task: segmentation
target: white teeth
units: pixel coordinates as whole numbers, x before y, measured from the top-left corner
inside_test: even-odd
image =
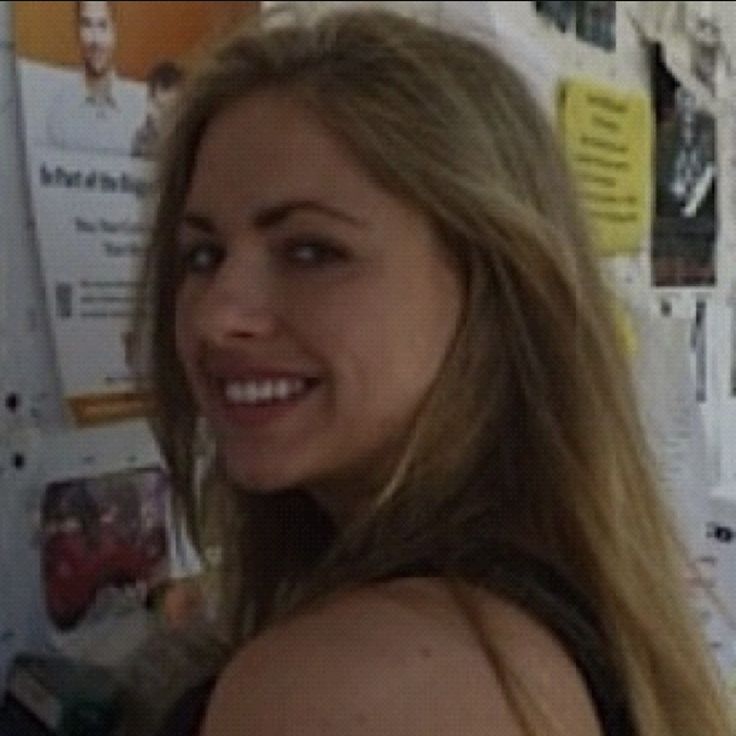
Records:
[[[252,405],[287,400],[305,392],[307,387],[305,379],[298,378],[294,379],[286,379],[251,381],[229,381],[225,383],[224,392],[228,402],[236,404],[248,404]]]

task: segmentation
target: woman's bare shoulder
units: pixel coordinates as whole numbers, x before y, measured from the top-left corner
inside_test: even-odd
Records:
[[[215,690],[205,722],[204,736],[374,736],[393,734],[427,736],[461,732],[466,736],[521,736],[523,731],[501,684],[481,650],[475,634],[440,579],[406,578],[335,596],[318,608],[269,630],[244,647],[225,670]],[[483,594],[482,607],[497,648],[532,697],[556,721],[567,736],[601,736],[583,679],[557,640],[518,607],[490,594]]]

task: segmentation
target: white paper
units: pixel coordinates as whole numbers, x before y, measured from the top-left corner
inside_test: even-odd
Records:
[[[691,602],[714,658],[724,674],[730,678],[736,670],[736,503],[732,503],[730,519],[726,518],[723,505],[714,504],[711,493],[714,485],[714,443],[720,447],[720,420],[716,424],[715,437],[709,439],[703,419],[703,403],[696,400],[696,385],[699,380],[713,397],[720,394],[718,373],[710,363],[718,362],[698,341],[708,339],[704,323],[702,335],[694,339],[694,321],[686,316],[692,303],[690,299],[675,300],[675,308],[669,317],[656,316],[642,319],[640,339],[641,347],[636,363],[641,408],[652,449],[659,465],[660,475],[672,502],[693,567],[687,574],[692,594]],[[706,315],[710,310],[710,341],[715,343],[722,325],[714,315],[723,314],[708,301]]]
[[[149,233],[149,226],[143,221],[141,207],[144,194],[151,186],[151,174],[146,166],[130,159],[114,157],[98,159],[37,147],[30,154],[31,189],[36,203],[36,222],[63,383],[70,396],[128,391],[134,388],[131,364],[126,359],[125,331],[130,328],[141,256]]]
[[[660,477],[670,497],[686,541],[695,551],[702,542],[708,514],[707,502],[709,485],[706,435],[700,411],[696,402],[690,361],[691,325],[689,321],[676,316],[666,317],[657,316],[639,319],[639,346],[635,367],[641,411],[652,451],[658,464]]]
[[[30,189],[47,302],[63,390],[78,424],[91,424],[142,414],[132,367],[130,333],[142,253],[149,238],[146,197],[151,188],[152,168],[145,159],[131,156],[132,140],[146,113],[146,84],[115,78],[112,89],[114,116],[103,115],[104,127],[94,125],[93,113],[81,104],[84,83],[80,73],[19,58],[18,65]]]

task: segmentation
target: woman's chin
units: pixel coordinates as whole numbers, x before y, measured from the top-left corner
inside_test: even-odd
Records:
[[[261,478],[250,476],[241,476],[239,477],[230,475],[229,477],[232,482],[245,493],[256,495],[267,495],[272,493],[276,493],[290,487],[289,483],[285,481],[279,481],[273,478]]]
[[[226,459],[224,465],[227,479],[244,492],[256,494],[265,494],[277,492],[292,484],[286,474],[267,469],[258,469],[253,467],[245,468],[242,461],[228,462]]]

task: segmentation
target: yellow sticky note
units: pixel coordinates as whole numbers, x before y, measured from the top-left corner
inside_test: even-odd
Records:
[[[650,100],[645,94],[636,92],[627,93],[606,85],[580,80],[569,80],[561,84],[559,98],[559,122],[565,148],[591,224],[597,251],[604,255],[635,252],[641,247],[643,236],[649,226],[652,171],[652,121]]]

